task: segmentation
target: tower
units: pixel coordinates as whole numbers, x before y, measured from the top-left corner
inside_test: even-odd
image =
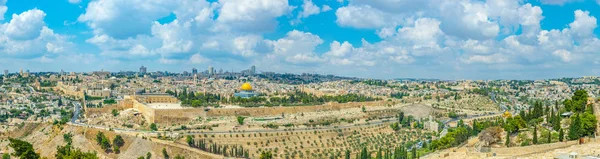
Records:
[[[211,66],[209,66],[208,69],[208,73],[209,75],[213,75],[214,73],[214,68]]]
[[[9,70],[4,70],[4,76],[8,76]]]
[[[194,75],[198,73],[197,69],[195,68],[192,69],[192,74],[194,74]]]
[[[139,70],[140,73],[145,74],[147,70],[147,68],[142,65]]]
[[[250,74],[253,75],[256,73],[256,68],[253,64],[250,69]]]

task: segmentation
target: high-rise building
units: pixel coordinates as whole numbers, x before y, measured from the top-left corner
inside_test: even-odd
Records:
[[[220,69],[219,70],[218,74],[223,74],[223,69],[222,68]]]
[[[20,75],[23,76],[23,72],[24,74],[22,67],[19,72]]]
[[[4,76],[8,76],[9,70],[4,70]]]
[[[192,69],[192,74],[194,74],[194,75],[198,73],[197,69],[195,68]]]
[[[250,74],[254,75],[256,72],[256,68],[253,64],[253,66],[251,66],[250,70]]]
[[[139,70],[140,73],[145,74],[147,72],[147,68],[142,65]]]
[[[63,68],[62,70],[61,68],[60,75],[65,75]]]
[[[209,66],[208,69],[208,73],[209,75],[213,75],[214,73],[214,68],[211,66]]]

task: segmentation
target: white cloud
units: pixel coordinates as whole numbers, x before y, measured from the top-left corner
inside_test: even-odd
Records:
[[[6,23],[0,24],[0,54],[5,57],[34,58],[44,56],[47,60],[58,54],[56,53],[70,53],[70,49],[73,45],[66,36],[55,34],[53,30],[47,27],[44,22],[45,13],[38,9],[32,9],[19,14],[14,14],[10,22]]]
[[[273,48],[271,53],[266,57],[281,59],[285,61],[296,64],[309,63],[320,62],[324,61],[314,52],[315,47],[323,43],[323,40],[318,36],[311,33],[303,32],[296,30],[292,30],[286,34],[286,37],[273,41],[269,40],[267,41]]]
[[[575,19],[571,24],[570,22],[569,26],[573,34],[578,37],[588,37],[593,35],[593,31],[597,26],[597,21],[595,17],[589,15],[589,12],[587,11],[576,10],[575,13]]]
[[[433,47],[437,46],[437,39],[444,34],[439,27],[441,22],[436,19],[426,18],[421,18],[415,21],[415,27],[408,27],[400,28],[398,31],[399,36],[407,40],[411,41],[414,47]]]
[[[13,39],[20,40],[30,40],[39,36],[41,31],[45,24],[43,20],[46,14],[42,11],[37,9],[33,9],[24,12],[20,14],[13,14],[11,20],[8,24],[4,33],[9,37]]]
[[[237,37],[232,41],[234,50],[234,53],[237,54],[248,57],[253,56],[257,54],[256,50],[257,44],[258,46],[261,41],[262,43],[262,37],[255,35],[245,35],[247,36],[243,36]]]
[[[331,7],[327,5],[323,5],[321,12],[326,12],[332,10],[332,8]]]
[[[0,20],[4,20],[4,15],[6,12],[8,8],[6,5],[6,0],[0,0]]]
[[[330,51],[325,53],[324,55],[328,56],[339,57],[344,57],[346,56],[352,51],[353,47],[349,42],[345,41],[342,43],[341,43],[337,41],[333,41],[330,45]]]
[[[47,52],[56,53],[60,53],[65,51],[65,48],[62,46],[58,46],[50,42],[49,42],[45,44],[47,45],[46,46]]]
[[[349,6],[338,8],[335,14],[336,14],[337,18],[336,23],[341,26],[347,27],[362,28],[377,28],[393,26],[397,25],[401,19],[401,17],[396,17],[393,15],[385,13],[370,6],[366,5],[359,6]]]
[[[278,23],[275,18],[289,13],[293,7],[289,6],[287,0],[220,0],[219,2],[221,6],[217,20],[218,24],[217,30],[234,30],[251,32],[256,31],[261,32],[274,30]]]
[[[92,1],[87,5],[86,12],[78,17],[78,21],[87,23],[94,31],[95,35],[104,34],[117,39],[125,39],[142,34],[146,34],[150,33],[151,26],[154,21],[160,18],[168,16],[173,10],[179,1],[159,0],[155,1],[135,0],[100,0],[96,1]]]
[[[571,54],[572,53],[566,50],[557,50],[553,52],[552,55],[559,57],[563,62],[570,62],[572,59]]]
[[[564,5],[566,3],[577,1],[581,1],[579,0],[540,0],[542,4],[557,5]]]
[[[312,4],[312,0],[304,0],[302,7],[302,11],[298,14],[299,18],[306,18],[312,15],[315,15],[321,13],[320,8],[313,3]]]
[[[129,53],[133,55],[144,56],[146,56],[150,54],[150,50],[149,50],[144,46],[139,44],[137,45],[136,45],[129,49]]]
[[[198,53],[193,55],[192,55],[189,60],[191,62],[189,63],[195,64],[199,64],[208,62],[209,60],[205,58],[201,55]]]
[[[69,3],[74,4],[78,4],[82,1],[80,0],[68,0]]]
[[[177,19],[172,22],[167,24],[162,24],[155,22],[152,27],[152,35],[162,40],[162,46],[155,51],[164,54],[177,53],[188,52],[191,50],[193,43],[191,39],[191,33],[190,29],[191,25],[189,22],[185,22],[182,24]]]
[[[504,55],[500,54],[494,54],[490,55],[475,55],[467,57],[464,59],[462,59],[462,61],[468,64],[476,63],[491,64],[504,63],[508,62],[508,60]]]

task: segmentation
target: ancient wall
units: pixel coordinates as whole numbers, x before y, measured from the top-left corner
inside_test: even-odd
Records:
[[[90,115],[96,114],[111,113],[113,109],[119,110],[120,111],[126,109],[127,109],[126,105],[122,104],[114,104],[110,105],[105,105],[104,107],[100,108],[88,108],[85,110],[85,114],[89,116]],[[131,108],[130,106],[129,108]]]
[[[206,113],[204,109],[202,108],[187,108],[183,109],[156,109],[155,112],[155,116],[154,118],[156,123],[163,124],[180,124],[187,123],[192,120],[204,115]]]
[[[133,108],[138,110],[144,117],[148,122],[152,123],[156,122],[155,119],[155,109],[153,108],[151,108],[146,105],[135,100],[132,100],[133,104]]]
[[[208,111],[207,116],[235,116],[239,115],[246,116],[268,116],[281,115],[282,113],[287,114],[306,112],[325,111],[338,110],[352,108],[359,108],[363,106],[380,106],[388,104],[383,101],[376,101],[374,102],[347,103],[328,103],[323,105],[313,106],[307,106],[273,107],[251,108],[232,108],[216,109],[212,109]]]
[[[214,117],[221,116],[236,116],[240,115],[245,116],[275,116],[283,114],[299,113],[304,112],[326,111],[337,110],[352,108],[359,108],[363,106],[379,106],[388,104],[387,102],[381,101],[370,102],[350,103],[329,103],[317,106],[305,106],[283,107],[244,108],[220,108],[212,109],[206,112],[204,108],[194,108],[172,109],[156,109],[149,107],[143,103],[139,102],[130,96],[125,96],[124,100],[119,102],[119,106],[118,107],[122,109],[131,108],[137,109],[149,123],[168,124],[180,124],[185,123],[202,116],[210,116]],[[104,112],[109,112],[113,109],[106,110],[105,108]]]

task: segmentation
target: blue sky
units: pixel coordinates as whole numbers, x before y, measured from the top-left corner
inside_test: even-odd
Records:
[[[371,78],[385,78],[494,79],[535,79],[586,76],[596,76],[600,74],[600,42],[598,38],[597,17],[599,13],[600,2],[593,0],[431,0],[322,0],[318,1],[302,0],[151,0],[57,0],[53,1],[35,0],[0,0],[0,54],[0,68],[15,72],[21,68],[33,71],[91,71],[104,69],[112,71],[136,70],[142,65],[147,66],[150,71],[189,71],[193,68],[204,69],[209,66],[236,71],[256,65],[258,71],[301,73],[305,72]]]

